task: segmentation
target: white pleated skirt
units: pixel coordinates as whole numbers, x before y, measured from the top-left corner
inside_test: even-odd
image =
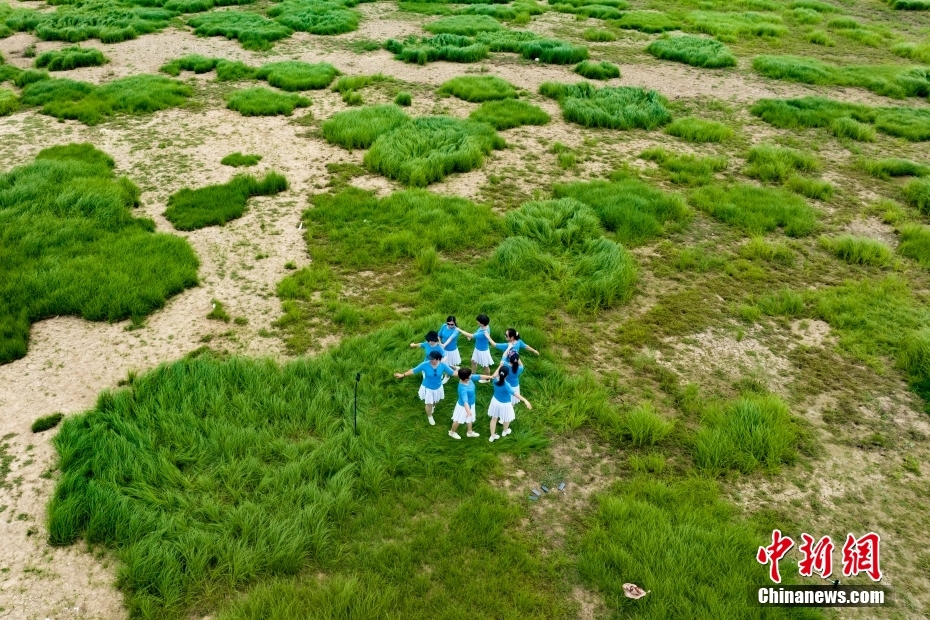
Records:
[[[471,423],[475,422],[474,406],[471,406],[471,415],[468,417],[465,407],[457,403],[453,412],[452,421],[460,424]]]
[[[511,403],[514,407],[521,402],[518,396],[520,395],[520,388],[521,387],[517,386],[514,391],[514,395],[512,397]]]
[[[461,366],[461,357],[458,349],[446,351],[446,355],[444,361],[447,365],[454,366]]]
[[[490,368],[495,364],[489,350],[481,351],[476,349],[473,353],[471,358],[478,366]]]
[[[436,404],[444,398],[444,390],[442,386],[435,390],[426,388],[424,385],[421,385],[418,393],[420,398],[426,405]]]
[[[503,403],[492,397],[488,412],[488,416],[491,418],[499,418],[502,423],[509,423],[515,419],[515,415],[513,405],[510,403]]]

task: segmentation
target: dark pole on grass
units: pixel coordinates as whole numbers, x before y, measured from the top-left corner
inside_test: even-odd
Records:
[[[357,373],[355,379],[356,383],[355,384],[354,409],[354,425],[355,435],[358,436],[357,419],[357,403],[358,385],[361,377],[361,373]]]

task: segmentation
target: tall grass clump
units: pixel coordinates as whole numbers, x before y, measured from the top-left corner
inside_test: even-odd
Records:
[[[926,11],[930,10],[930,0],[888,0],[888,3],[892,9],[897,10]]]
[[[830,124],[830,128],[834,135],[839,138],[847,138],[855,141],[866,142],[874,142],[876,137],[875,129],[870,125],[858,121],[852,118],[846,117],[840,117],[833,120]]]
[[[820,171],[822,164],[814,155],[790,148],[777,146],[769,144],[763,144],[751,148],[747,157],[747,166],[744,171],[747,176],[767,182],[783,183],[798,172],[808,173]]]
[[[666,107],[667,100],[658,92],[637,87],[604,87],[599,89],[586,81],[571,85],[553,82],[545,82],[540,87],[540,93],[559,102],[565,120],[589,127],[600,127],[624,130],[638,128],[650,130],[666,124],[671,120],[671,115]]]
[[[260,51],[270,50],[274,43],[291,35],[294,30],[275,21],[266,18],[256,13],[241,11],[219,11],[197,16],[188,20],[188,24],[193,27],[196,35],[201,36],[222,36],[229,39],[237,39],[244,49]]]
[[[228,183],[208,186],[196,189],[183,188],[169,197],[168,206],[164,215],[178,230],[194,230],[208,226],[221,225],[238,218],[244,213],[248,199],[255,196],[272,196],[287,190],[288,184],[283,176],[273,172],[267,174],[261,181],[249,175],[236,176]]]
[[[422,186],[438,181],[455,172],[466,172],[478,167],[483,163],[484,157],[494,149],[504,148],[505,144],[490,125],[441,116],[416,118],[378,136],[365,156],[364,165],[373,171],[415,187]]]
[[[55,413],[38,418],[31,424],[31,431],[34,433],[40,433],[55,427],[60,423],[64,416],[62,413]]]
[[[914,97],[924,97],[930,94],[930,70],[920,67],[878,66],[862,65],[842,67],[825,63],[817,59],[797,56],[774,56],[762,55],[753,59],[753,69],[761,75],[776,79],[812,84],[861,87],[881,95],[897,98]]]
[[[396,59],[404,62],[423,65],[429,62],[444,61],[466,63],[476,62],[488,57],[489,47],[485,43],[476,42],[475,38],[459,35],[441,34],[434,37],[409,37],[401,41],[390,39],[386,41],[384,46],[386,50],[394,54]]]
[[[740,257],[750,260],[763,260],[769,262],[777,262],[788,265],[793,264],[795,257],[794,253],[789,246],[783,243],[774,242],[768,242],[763,236],[754,236],[747,242],[741,246],[738,251]]]
[[[358,3],[354,2],[340,2],[336,1],[318,2],[309,2],[302,0],[286,0],[270,7],[267,11],[268,15],[287,28],[316,35],[337,35],[357,30],[361,14],[354,10],[347,7]]]
[[[95,125],[116,114],[146,114],[181,105],[193,94],[190,87],[174,80],[159,76],[143,74],[120,79],[98,86],[87,83],[65,79],[47,79],[28,85],[22,92],[21,101],[24,106],[41,106],[41,113],[61,119],[74,119],[88,125]]]
[[[624,414],[621,423],[623,436],[635,447],[655,446],[666,439],[675,425],[656,412],[655,408],[649,403],[643,403]]]
[[[848,118],[863,124],[872,124],[877,130],[892,136],[901,137],[911,141],[921,141],[930,140],[930,111],[921,108],[899,107],[885,107],[875,108],[859,104],[845,103],[818,97],[806,97],[798,99],[761,99],[749,109],[752,113],[775,126],[783,128],[818,127],[829,127],[841,119]]]
[[[494,76],[458,76],[442,84],[437,93],[443,95],[451,95],[463,100],[471,102],[480,102],[513,98],[517,96],[514,86],[502,78]]]
[[[788,28],[784,26],[781,17],[770,13],[750,12],[739,13],[733,12],[694,11],[686,15],[686,30],[711,35],[724,42],[735,42],[740,38],[753,36],[774,38],[783,36],[788,33]]]
[[[19,100],[14,92],[5,88],[0,88],[0,117],[12,114],[19,109]]]
[[[712,181],[716,173],[721,172],[727,168],[729,162],[725,156],[713,156],[701,157],[689,154],[677,154],[671,153],[660,147],[653,147],[640,154],[640,158],[655,162],[662,168],[670,173],[670,180],[674,183],[695,186],[704,185]]]
[[[257,165],[263,158],[261,155],[253,154],[248,154],[244,155],[238,151],[222,158],[221,164],[233,167],[249,167]]]
[[[612,19],[617,19],[623,15],[623,9],[628,8],[629,4],[626,0],[550,0],[551,8],[559,12],[574,14],[580,16],[605,20]]]
[[[553,195],[558,198],[572,198],[591,207],[605,228],[615,234],[620,243],[639,244],[672,231],[680,229],[689,219],[690,213],[681,196],[664,192],[657,188],[634,178],[619,176],[610,181],[579,182],[553,185]]]
[[[822,30],[812,30],[806,34],[806,40],[811,43],[817,45],[821,45],[827,47],[834,47],[836,44],[835,40],[829,36],[829,34]]]
[[[637,30],[647,33],[661,33],[681,29],[683,24],[681,19],[668,13],[655,11],[626,11],[619,19],[612,21],[612,24],[623,29]]]
[[[114,160],[88,144],[72,144],[42,149],[35,161],[0,175],[0,364],[25,356],[31,322],[59,315],[76,315],[92,321],[132,319],[138,321],[164,304],[166,299],[197,283],[198,260],[187,241],[176,236],[156,233],[152,220],[133,217],[131,210],[139,204],[139,189],[127,179],[113,175]]]
[[[282,93],[262,87],[255,87],[235,91],[228,97],[227,108],[234,110],[245,116],[268,116],[283,115],[290,116],[295,108],[310,106],[311,100],[293,93],[289,94]]]
[[[785,234],[792,237],[806,236],[816,231],[818,224],[817,212],[802,199],[782,190],[741,183],[727,185],[709,185],[695,190],[689,197],[690,203],[718,220],[756,235],[782,228]]]
[[[916,224],[906,224],[900,229],[899,244],[897,249],[900,254],[916,261],[925,268],[930,268],[930,227]]]
[[[381,105],[379,106],[369,106],[354,110],[339,112],[323,122],[321,127],[323,136],[328,142],[339,145],[348,149],[368,149],[379,136],[409,121],[409,116],[398,107],[394,105]]]
[[[50,50],[39,55],[35,61],[35,67],[40,68],[45,68],[51,71],[62,71],[82,67],[101,66],[109,62],[102,52],[93,48],[83,48],[75,46],[56,50]]]
[[[926,215],[930,215],[930,180],[929,178],[911,180],[904,188],[904,195],[908,204],[916,208]]]
[[[930,176],[930,166],[904,159],[898,158],[882,158],[884,159],[872,160],[865,159],[858,162],[859,166],[870,175],[879,178],[887,180],[893,177],[906,176],[912,176],[919,177]]]
[[[911,42],[904,42],[898,43],[892,46],[891,50],[895,55],[926,64],[930,64],[930,41],[921,43]]]
[[[159,71],[174,77],[180,76],[181,71],[191,71],[197,74],[207,73],[216,69],[221,59],[205,57],[199,54],[190,54],[168,62],[161,66]]]
[[[719,475],[729,470],[747,474],[759,469],[773,471],[783,464],[792,464],[796,459],[800,432],[787,406],[779,397],[772,395],[747,395],[728,403],[710,406],[702,415],[702,426],[697,432],[693,449],[694,459],[699,468],[712,475]]]
[[[597,495],[591,521],[580,542],[578,568],[581,578],[604,597],[605,606],[621,617],[635,617],[644,620],[661,620],[681,615],[697,620],[757,617],[744,601],[732,596],[717,595],[723,592],[745,592],[768,579],[768,568],[755,562],[745,562],[742,558],[752,558],[766,538],[755,527],[742,519],[738,508],[722,498],[716,481],[693,477],[669,481],[660,480],[652,475],[641,475],[615,483],[609,491]],[[778,609],[771,617],[781,620],[815,617],[808,610],[787,607]],[[650,592],[644,599],[633,600],[625,596],[623,586],[631,582]]]
[[[298,61],[283,61],[263,65],[255,73],[255,78],[267,81],[270,85],[286,91],[293,91],[316,90],[328,87],[340,73],[335,67],[328,63],[311,64]]]
[[[394,103],[399,106],[405,107],[409,107],[412,103],[412,97],[410,93],[406,91],[400,91],[394,99]]]
[[[864,265],[882,267],[888,266],[892,260],[892,250],[884,243],[874,239],[849,235],[842,235],[834,238],[822,237],[819,242],[825,249],[837,257],[851,264]]]
[[[469,118],[474,121],[486,123],[498,130],[504,130],[525,125],[546,125],[551,119],[549,114],[537,106],[521,100],[513,99],[507,99],[499,101],[489,101],[484,103],[471,113]]]
[[[654,41],[647,47],[647,51],[659,59],[670,60],[704,68],[720,68],[736,66],[736,59],[727,46],[716,40],[686,35],[685,36],[667,37],[660,38]]]
[[[458,15],[443,18],[423,25],[424,29],[433,34],[446,34],[474,36],[482,32],[491,32],[505,29],[500,22],[492,17],[484,15]]]
[[[14,30],[32,32],[42,40],[77,43],[90,39],[98,39],[105,44],[122,42],[164,29],[174,15],[173,11],[160,8],[113,3],[106,0],[88,0],[80,3],[65,4],[50,12],[25,11],[15,12],[5,20],[8,27]]]
[[[519,52],[524,58],[531,59],[550,64],[575,64],[588,58],[589,54],[587,47],[575,45],[558,39],[534,39],[525,42],[519,46]]]
[[[590,42],[611,42],[616,41],[616,36],[611,31],[597,28],[587,28],[582,35],[584,40]]]
[[[706,120],[695,117],[682,117],[671,122],[665,129],[666,133],[692,143],[723,142],[733,137],[733,129],[719,122]]]
[[[621,77],[620,70],[615,64],[605,61],[596,62],[588,60],[584,60],[574,68],[574,72],[588,79],[605,80]]]

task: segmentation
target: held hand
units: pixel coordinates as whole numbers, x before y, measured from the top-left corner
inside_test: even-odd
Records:
[[[531,403],[527,400],[524,401],[524,402],[528,410],[531,410],[532,408],[532,407]]]
[[[395,378],[398,379],[402,379],[405,377],[405,373],[394,373]]]

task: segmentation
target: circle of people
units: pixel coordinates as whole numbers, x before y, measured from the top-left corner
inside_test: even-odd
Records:
[[[515,328],[508,328],[505,333],[507,343],[497,343],[491,338],[488,315],[481,314],[476,317],[477,329],[471,334],[458,327],[456,317],[450,315],[440,330],[427,332],[424,342],[410,344],[411,348],[425,349],[425,361],[405,372],[393,374],[398,380],[421,373],[422,381],[418,394],[424,403],[429,425],[435,425],[433,414],[436,406],[444,397],[444,386],[452,376],[458,379],[458,398],[452,416],[452,426],[448,433],[453,439],[462,439],[457,430],[462,423],[467,427],[466,436],[472,438],[481,437],[474,431],[476,394],[475,376],[481,384],[492,383],[493,394],[488,411],[490,422],[490,443],[512,433],[510,425],[515,418],[515,406],[522,402],[531,410],[532,404],[520,394],[520,377],[525,370],[519,353],[525,349],[539,356],[537,350],[524,343]],[[461,367],[461,357],[457,347],[460,334],[475,342],[471,362],[471,368]],[[491,368],[495,365],[490,350],[492,346],[504,352],[497,370],[492,375]],[[503,427],[501,434],[496,433],[498,420]],[[485,374],[477,374],[478,367],[483,368]]]

